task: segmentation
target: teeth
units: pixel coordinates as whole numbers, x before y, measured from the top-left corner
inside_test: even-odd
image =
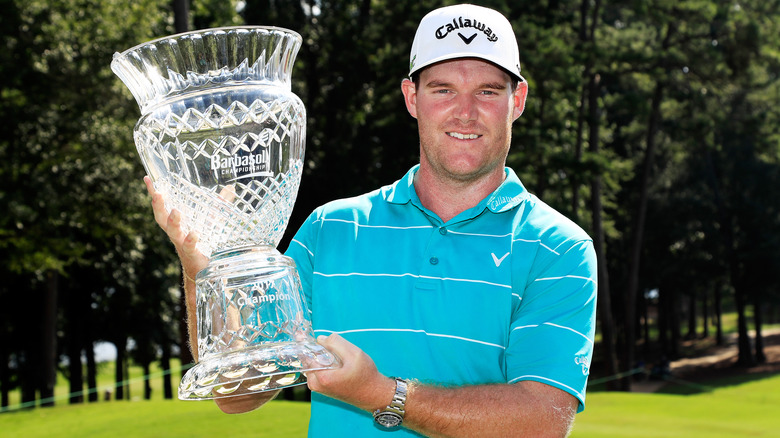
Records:
[[[476,139],[480,137],[479,135],[475,134],[463,134],[455,132],[448,132],[448,135],[461,140],[466,139]]]

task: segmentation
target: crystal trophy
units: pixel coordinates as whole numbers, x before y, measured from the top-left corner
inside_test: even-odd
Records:
[[[195,231],[201,236],[197,248],[210,259],[208,266],[196,275],[198,363],[186,372],[179,387],[180,400],[210,399],[240,395],[305,384],[305,372],[341,367],[341,360],[316,342],[294,262],[275,249],[284,232],[297,195],[302,172],[305,143],[306,115],[302,101],[291,91],[291,71],[302,40],[299,34],[282,28],[251,26],[218,28],[180,34],[151,41],[114,55],[111,68],[134,95],[142,114],[134,129],[134,140],[144,166],[156,189],[165,194],[166,210],[180,210],[184,232]]]

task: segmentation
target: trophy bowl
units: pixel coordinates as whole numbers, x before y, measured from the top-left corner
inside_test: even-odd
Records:
[[[291,71],[302,40],[296,32],[276,27],[249,26],[208,29],[175,35],[148,42],[115,54],[110,67],[130,90],[139,105],[142,114],[134,129],[134,141],[144,166],[158,191],[164,194],[166,210],[180,210],[184,232],[196,231],[199,236],[198,249],[210,259],[207,267],[196,275],[198,363],[186,372],[179,387],[179,399],[196,400],[235,396],[305,384],[305,372],[341,367],[340,359],[316,343],[294,261],[276,249],[289,220],[301,179],[305,146],[306,112],[302,102],[291,90]]]

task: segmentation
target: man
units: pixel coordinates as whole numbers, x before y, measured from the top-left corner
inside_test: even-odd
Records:
[[[435,10],[422,19],[411,50],[410,78],[403,81],[402,90],[408,112],[417,119],[420,141],[420,163],[394,184],[355,198],[335,201],[315,210],[300,229],[286,252],[298,265],[318,342],[342,358],[343,368],[308,373],[308,386],[313,390],[310,436],[383,436],[384,429],[398,429],[396,436],[567,436],[575,413],[584,407],[585,389],[593,345],[596,291],[596,262],[591,240],[582,230],[526,191],[512,170],[505,167],[513,121],[523,113],[528,86],[520,74],[518,47],[510,23],[496,11],[467,4]],[[180,213],[165,214],[161,198],[147,180],[157,220],[177,247],[183,264],[190,308],[194,308],[194,274],[206,264],[206,258],[195,250],[196,236],[184,236],[179,226]],[[225,412],[242,412],[256,408],[274,395],[263,394],[224,399],[218,403]]]

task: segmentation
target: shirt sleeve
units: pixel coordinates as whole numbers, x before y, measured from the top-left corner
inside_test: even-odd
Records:
[[[506,357],[508,383],[531,380],[547,384],[568,392],[579,400],[578,412],[584,409],[587,381],[594,343],[596,299],[597,295],[597,269],[595,252],[591,240],[576,242],[563,252],[540,246],[539,250],[548,252],[537,257],[532,266],[521,294],[522,300],[513,312]]]
[[[292,258],[295,262],[305,297],[305,303],[307,311],[311,314],[312,304],[311,298],[312,284],[312,279],[314,267],[314,257],[320,221],[318,211],[315,211],[308,217],[298,230],[286,250],[285,255]]]

